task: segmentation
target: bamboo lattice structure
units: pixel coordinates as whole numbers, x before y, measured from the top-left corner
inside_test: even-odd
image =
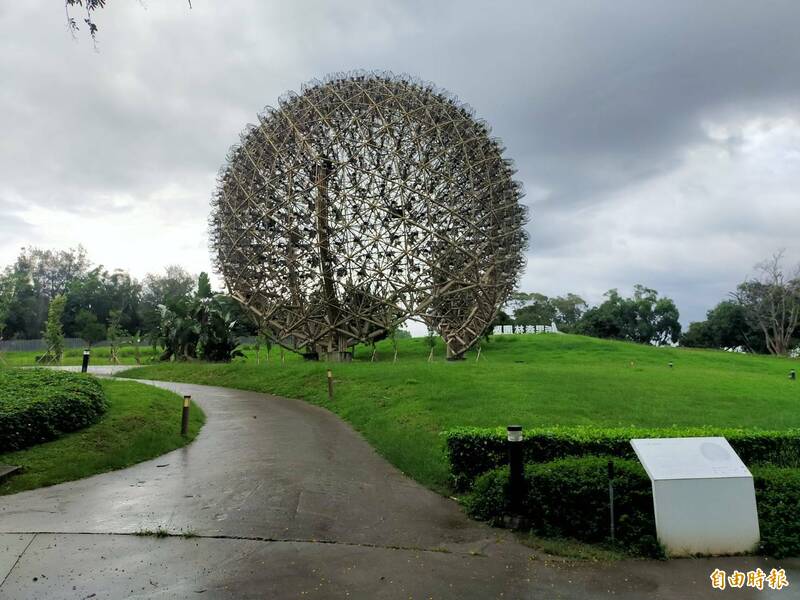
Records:
[[[475,118],[470,108],[432,85],[383,73],[348,73],[309,83],[297,94],[291,92],[282,97],[277,108],[268,107],[242,134],[219,175],[210,218],[211,244],[217,267],[225,279],[230,294],[247,307],[278,343],[311,356],[346,359],[353,344],[379,340],[408,318],[417,318],[444,337],[450,358],[460,358],[482,335],[514,288],[523,265],[526,239],[521,185],[513,179],[514,167],[485,123]]]

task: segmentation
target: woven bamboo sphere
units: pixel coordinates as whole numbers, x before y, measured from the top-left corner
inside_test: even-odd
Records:
[[[210,223],[212,252],[231,294],[254,314],[262,327],[279,343],[309,355],[343,359],[355,343],[376,341],[410,317],[420,320],[446,340],[449,358],[460,358],[489,326],[515,286],[524,262],[526,212],[520,203],[522,189],[499,141],[491,137],[487,124],[475,118],[470,108],[430,84],[382,73],[357,73],[334,76],[305,85],[299,94],[289,93],[258,116],[258,123],[247,127],[221,170],[213,199]]]

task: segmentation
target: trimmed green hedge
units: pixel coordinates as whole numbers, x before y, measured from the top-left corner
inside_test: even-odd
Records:
[[[532,429],[524,432],[523,450],[525,462],[545,463],[559,458],[592,455],[601,455],[627,459],[636,458],[629,440],[635,438],[717,436],[725,437],[746,465],[766,464],[789,467],[800,467],[800,430],[767,431],[713,428],[637,428],[554,427]],[[469,489],[476,477],[483,473],[506,464],[507,460],[506,432],[504,428],[491,429],[470,427],[461,427],[443,433],[454,486],[459,490]]]
[[[527,491],[519,511],[528,520],[533,531],[544,536],[568,537],[592,543],[608,541],[610,534],[607,464],[610,457],[589,456],[578,458],[565,458],[546,463],[528,464],[525,470]],[[800,468],[754,467],[753,471],[761,534],[761,552],[779,557],[800,555]],[[657,543],[650,481],[640,464],[635,460],[614,459],[615,471],[615,535],[622,547],[634,554],[660,557],[664,552]],[[497,524],[509,511],[507,467],[487,472],[476,480],[472,492],[464,501],[470,516]]]
[[[63,433],[79,429],[96,422],[106,410],[107,402],[101,385],[94,377],[62,371],[39,369],[1,369],[0,374],[0,452],[12,451],[53,439]]]

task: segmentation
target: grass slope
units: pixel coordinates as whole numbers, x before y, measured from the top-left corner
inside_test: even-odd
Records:
[[[526,336],[495,336],[490,343],[484,343],[479,363],[472,352],[464,362],[445,362],[440,341],[434,362],[427,363],[428,350],[423,339],[400,340],[398,362],[392,364],[392,349],[387,341],[379,346],[378,362],[369,363],[369,349],[359,348],[352,364],[308,363],[293,357],[282,366],[273,351],[270,363],[257,365],[253,358],[228,364],[170,363],[127,370],[123,376],[199,383],[260,391],[302,399],[327,407],[351,423],[385,458],[419,481],[442,492],[450,487],[440,431],[459,425],[494,426],[518,423],[527,426],[582,424],[652,426],[691,425],[730,426],[775,429],[800,426],[800,382],[788,381],[788,370],[798,363],[789,359],[696,350],[652,347],[569,335],[530,335]],[[332,367],[336,384],[335,401],[328,403],[325,370]]]
[[[94,474],[121,468],[155,457],[186,444],[195,438],[206,418],[198,406],[194,406],[191,415],[189,437],[183,438],[180,434],[181,397],[171,392],[135,382],[101,380],[109,405],[108,410],[98,423],[81,430],[24,450],[0,454],[0,463],[24,466],[24,471],[0,484],[0,495],[7,494],[86,477]]]

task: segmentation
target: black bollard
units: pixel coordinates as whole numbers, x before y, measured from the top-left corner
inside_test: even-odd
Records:
[[[185,395],[183,398],[183,404],[181,426],[181,435],[184,436],[188,435],[189,423],[190,408],[190,404],[191,396]]]
[[[334,393],[332,371],[328,368],[327,373],[328,396],[329,401],[333,401]]]
[[[614,489],[613,485],[614,475],[614,465],[613,461],[608,461],[608,484],[610,508],[610,536],[612,544],[615,540],[615,525],[614,502]]]
[[[516,512],[521,508],[524,491],[523,454],[522,443],[523,439],[522,426],[516,425],[509,425],[507,430],[509,473],[510,471],[509,484],[510,503],[512,510]]]
[[[81,372],[83,373],[87,373],[90,359],[90,351],[91,350],[87,349],[83,351],[83,352]]]
[[[796,371],[795,369],[791,369],[789,375],[789,379],[793,381],[797,379]]]

